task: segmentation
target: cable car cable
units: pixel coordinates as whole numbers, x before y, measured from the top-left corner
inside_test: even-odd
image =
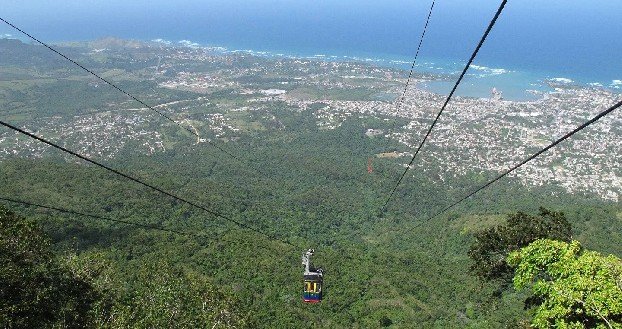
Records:
[[[602,118],[622,106],[622,100],[606,110],[600,113],[591,119],[555,141],[509,169],[475,190],[429,218],[427,219],[430,220],[440,215],[490,186],[497,181],[511,173],[542,154],[555,147],[559,144]]]
[[[51,46],[45,43],[1,17],[0,20],[14,29],[25,35],[29,38],[38,43],[70,62],[107,84],[151,110],[185,130],[189,132],[196,137],[200,137],[199,134],[186,127],[185,127],[162,112],[147,104],[133,95],[97,74],[91,70],[57,50]],[[271,179],[269,175],[249,164],[245,161],[212,142],[207,140],[209,144],[237,161],[246,165],[266,178]],[[158,191],[162,193],[164,191]],[[248,227],[246,228],[250,229],[252,228]],[[86,159],[82,159],[87,161]]]
[[[496,13],[490,22],[486,30],[463,70],[462,71],[458,79],[455,83],[451,91],[437,115],[427,131],[411,160],[394,187],[381,210],[381,212],[386,211],[388,205],[393,196],[410,168],[414,162],[421,149],[427,140],[449,102],[453,96],[456,90],[476,56],[503,10],[508,0],[503,0],[500,5]]]
[[[128,225],[140,227],[147,229],[156,230],[199,239],[204,239],[206,238],[213,241],[218,241],[231,242],[233,241],[225,239],[221,236],[205,235],[169,229],[160,226],[154,225],[143,224],[117,219],[102,216],[79,212],[67,209],[52,206],[48,206],[25,201],[8,198],[0,197],[0,200],[8,202],[41,208],[68,214],[72,214],[80,216],[109,221],[116,222]],[[261,248],[270,251],[274,251],[262,245],[255,245],[254,248]]]
[[[194,207],[202,210],[210,214],[235,224],[242,228],[247,229],[264,236],[272,240],[278,241],[296,248],[299,247],[286,240],[278,238],[246,224],[196,203],[185,199],[163,189],[126,174],[108,166],[100,163],[87,157],[67,149],[43,138],[0,120],[0,124],[6,127],[52,147],[74,156],[80,159],[95,165],[101,168],[111,172],[117,175],[153,190]]]
[[[0,20],[9,26],[23,34],[32,40],[36,42],[87,72],[103,82],[134,100],[149,109],[155,112],[167,120],[173,123],[198,138],[201,136],[198,133],[182,125],[170,117],[139,99],[110,81],[102,77],[91,70],[47,44],[43,42],[1,17]],[[244,164],[268,178],[268,176],[259,170],[250,165],[245,161],[230,152],[210,141],[206,139],[206,142],[220,151],[239,162]]]
[[[102,216],[79,212],[57,207],[38,204],[20,200],[10,198],[0,197],[0,201],[1,200],[8,202],[41,208],[55,211],[63,213],[76,215],[84,217],[120,223],[128,225],[140,227],[149,229],[162,231],[179,235],[190,236],[196,236],[195,234],[179,231],[158,226],[154,225],[143,224],[117,219]]]
[[[404,87],[401,97],[398,96],[395,106],[395,117],[397,117],[402,104],[405,100],[407,91],[410,84],[411,79],[414,73],[414,70],[423,41],[426,34],[435,3],[435,0],[433,0],[429,9],[428,15],[415,53],[414,59],[410,68],[409,74]],[[394,121],[391,127],[388,131],[390,132],[395,130],[397,120]],[[388,148],[391,139],[387,138],[384,148]],[[370,167],[368,164],[368,172]]]
[[[405,98],[406,93],[410,83],[418,57],[429,23],[433,10],[435,4],[435,0],[433,0],[430,8],[428,14],[418,45],[416,51],[410,70],[404,89],[402,95],[398,100],[396,104],[396,116],[399,111],[401,104]]]
[[[9,26],[23,34],[32,40],[36,42],[87,72],[107,84],[151,110],[185,130],[189,132],[194,136],[199,137],[199,134],[186,127],[183,126],[165,114],[151,106],[148,105],[144,102],[128,92],[122,89],[113,83],[107,80],[81,64],[62,53],[51,46],[43,42],[0,16],[0,20]],[[229,152],[208,140],[207,142],[212,146],[239,162],[249,167],[266,178],[273,180],[272,178],[261,170],[253,166]],[[163,191],[158,191],[168,195],[175,198],[174,196],[170,195]],[[82,159],[86,161],[91,162],[85,158]],[[295,246],[292,243],[286,243],[293,246]],[[71,154],[78,157],[78,154]],[[45,143],[47,142],[45,141],[38,139]],[[249,227],[245,227],[248,229],[253,229]],[[239,225],[242,223],[235,223]],[[119,174],[121,173],[115,172],[115,173]],[[130,177],[125,177],[130,179]]]

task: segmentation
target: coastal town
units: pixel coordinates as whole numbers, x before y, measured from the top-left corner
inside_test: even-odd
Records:
[[[497,101],[490,99],[457,98],[449,105],[440,122],[433,132],[415,166],[420,170],[437,173],[441,180],[447,176],[455,177],[469,173],[501,173],[577,127],[616,102],[619,95],[599,89],[567,88],[558,88],[539,101],[527,102]],[[533,185],[556,184],[573,193],[590,192],[612,201],[619,201],[622,195],[622,115],[613,115],[604,118],[593,127],[560,145],[511,174],[527,186]],[[400,153],[404,163],[409,161],[432,120],[442,105],[444,97],[415,88],[410,89],[398,110],[395,102],[369,101],[365,102],[321,100],[327,106],[315,111],[318,127],[336,129],[349,117],[365,115],[380,117],[397,117],[410,121],[405,125],[383,133],[384,137],[394,139],[404,145],[407,151]],[[287,98],[284,94],[283,100],[301,108],[308,108],[313,102]]]
[[[188,47],[178,47],[150,44],[139,49],[145,60],[132,59],[132,63],[153,61],[130,73],[140,77],[149,77],[148,81],[160,89],[190,93],[196,96],[178,101],[156,103],[151,106],[174,119],[177,124],[196,132],[200,136],[191,140],[196,144],[211,140],[230,142],[243,135],[257,130],[284,129],[281,109],[312,116],[319,131],[337,129],[348,120],[371,118],[394,123],[388,127],[369,125],[364,133],[370,138],[383,138],[398,144],[378,154],[393,153],[394,166],[406,166],[446,97],[420,88],[425,82],[444,77],[427,74],[415,74],[402,98],[407,74],[395,68],[376,66],[365,62],[339,61],[317,58],[264,57],[254,54]],[[548,81],[552,91],[539,94],[537,100],[523,101],[502,100],[501,91],[493,90],[487,98],[453,97],[413,167],[443,182],[450,177],[479,174],[489,177],[506,170],[575,128],[620,99],[620,94],[601,87],[576,86],[565,81]],[[592,194],[608,201],[619,202],[622,195],[622,114],[614,113],[511,174],[525,186],[557,185],[572,193]],[[69,117],[53,116],[22,123],[22,127],[70,147],[76,151],[90,157],[112,159],[131,144],[135,152],[147,155],[163,152],[179,142],[161,131],[163,126],[170,132],[175,124],[160,117],[151,109],[124,101],[116,106],[104,106],[93,113],[80,114]],[[0,160],[12,157],[44,157],[52,151],[47,146],[4,130],[0,132]],[[93,49],[97,56],[119,50]]]

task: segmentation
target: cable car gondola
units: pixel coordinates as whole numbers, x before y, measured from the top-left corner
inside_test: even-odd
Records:
[[[319,303],[322,299],[323,270],[320,268],[316,269],[312,267],[311,262],[311,257],[314,253],[314,249],[309,249],[303,254],[302,259],[302,263],[305,267],[304,276],[303,298],[303,302],[308,303]]]

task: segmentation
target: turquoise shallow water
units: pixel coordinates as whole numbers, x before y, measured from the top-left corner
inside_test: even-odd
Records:
[[[502,93],[503,98],[508,100],[523,101],[535,100],[541,98],[542,94],[552,90],[546,82],[549,77],[544,74],[511,71],[500,69],[470,69],[458,88],[457,95],[481,98],[490,97],[493,88]],[[448,81],[433,81],[420,84],[419,87],[437,93],[444,94],[448,94],[455,83],[455,79]]]

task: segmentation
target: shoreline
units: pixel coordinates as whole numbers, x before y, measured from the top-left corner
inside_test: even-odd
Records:
[[[555,88],[581,88],[605,90],[614,93],[622,93],[622,79],[615,79],[611,81],[597,81],[570,76],[566,77],[561,77],[551,73],[526,71],[521,69],[495,67],[476,62],[470,66],[463,82],[457,92],[457,96],[479,98],[490,96],[493,88],[504,94],[503,99],[511,101],[522,102],[538,101],[548,93],[555,92]],[[312,60],[332,62],[354,62],[403,71],[409,71],[413,61],[406,58],[387,54],[375,57],[370,54],[363,55],[313,54],[297,54],[292,52],[248,49],[234,49],[221,45],[205,45],[187,40],[182,40],[175,42],[159,38],[145,41],[157,43],[172,47],[187,47],[229,54],[244,53],[265,58],[280,58]],[[451,59],[420,58],[415,66],[415,72],[419,74],[430,74],[443,78],[428,81],[432,86],[420,86],[423,90],[443,95],[447,95],[450,88],[445,88],[447,84],[453,84],[453,81],[446,81],[443,77],[451,80],[462,70],[464,63]],[[474,87],[465,89],[463,85],[468,80]],[[449,90],[443,92],[444,88]]]
[[[519,69],[487,66],[477,62],[470,66],[464,79],[456,93],[456,96],[475,98],[486,98],[491,97],[493,88],[500,92],[502,99],[510,101],[521,102],[537,101],[558,88],[579,88],[603,90],[622,95],[622,78],[609,81],[593,81],[572,77],[560,77],[544,72],[532,72]],[[375,58],[373,54],[357,55],[342,55],[317,53],[312,55],[292,52],[248,49],[232,49],[226,46],[218,45],[202,44],[185,39],[174,41],[158,38],[149,40],[139,39],[124,39],[112,37],[93,40],[69,41],[57,42],[53,44],[87,43],[99,40],[111,39],[131,41],[174,48],[178,47],[204,50],[225,55],[242,53],[265,58],[282,58],[298,60],[310,60],[328,62],[350,62],[376,66],[380,68],[398,70],[402,72],[409,72],[413,61],[402,57],[386,54]],[[420,82],[417,87],[426,91],[442,95],[447,95],[456,77],[462,70],[464,63],[449,59],[420,58],[415,66],[415,73],[423,75],[428,74],[439,78],[427,80],[423,86]],[[8,34],[0,35],[0,39],[15,39],[25,42],[29,41]]]

